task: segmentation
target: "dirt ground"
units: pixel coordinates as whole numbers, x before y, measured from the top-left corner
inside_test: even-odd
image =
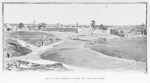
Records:
[[[122,44],[122,40],[117,43],[109,42],[111,43],[108,43],[112,45],[112,48],[111,48],[108,46],[104,45],[103,47],[98,45],[95,45],[96,46],[95,48],[98,49],[98,52],[92,50],[88,48],[85,48],[85,45],[90,42],[89,41],[99,38],[120,38],[118,37],[113,35],[101,33],[100,34],[98,33],[94,34],[94,37],[91,36],[90,33],[76,33],[58,32],[52,32],[48,34],[52,34],[56,36],[61,39],[59,42],[54,43],[50,45],[45,46],[38,48],[33,48],[33,52],[24,56],[14,58],[7,60],[6,58],[6,61],[17,60],[26,60],[34,62],[37,61],[42,61],[40,62],[47,61],[52,61],[61,63],[72,66],[72,70],[74,70],[74,67],[77,71],[79,69],[75,67],[88,69],[97,70],[102,71],[100,70],[119,71],[140,71],[145,72],[146,67],[145,61],[145,54],[139,61],[140,55],[136,56],[135,51],[140,51],[136,54],[139,54],[141,49],[145,47],[144,44],[140,43],[140,45],[134,45],[134,42],[132,41],[128,42],[124,42],[124,44]],[[99,49],[104,49],[104,47],[106,52],[110,52],[109,50],[112,50],[113,53],[114,52],[115,52],[113,57],[109,55],[107,55],[100,51],[99,53]],[[129,56],[128,52],[134,55],[131,56],[133,57],[126,58],[122,57],[116,58],[116,56],[117,56],[121,55],[119,53],[120,53],[125,54],[122,56]],[[116,51],[113,50],[113,48],[114,49],[113,44],[116,48],[117,49],[121,50],[119,49],[124,46],[126,54],[123,49],[122,48],[123,52],[122,51],[118,53],[118,50]],[[82,40],[88,40],[88,43],[87,41],[73,40],[74,36],[76,39],[76,37]],[[131,60],[128,58],[139,59],[135,61],[131,59]],[[20,43],[25,44],[25,42],[20,41]],[[131,49],[135,50],[133,53],[132,53]],[[128,50],[126,50],[127,48],[131,48]],[[128,47],[131,45],[132,48]],[[123,45],[117,45],[119,44],[119,43]],[[45,32],[43,33],[47,33],[49,32]],[[137,62],[140,61],[142,62]],[[93,46],[94,47],[94,43]]]

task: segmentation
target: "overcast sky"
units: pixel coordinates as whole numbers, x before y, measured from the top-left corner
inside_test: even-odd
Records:
[[[28,23],[33,23],[34,19],[37,23],[43,22],[53,24],[59,23],[62,24],[77,24],[75,23],[84,24],[90,24],[91,20],[95,20],[96,22],[96,24],[113,25],[135,25],[144,23],[145,25],[146,19],[146,4],[5,4],[4,7],[4,22],[7,23],[21,23],[19,22]]]

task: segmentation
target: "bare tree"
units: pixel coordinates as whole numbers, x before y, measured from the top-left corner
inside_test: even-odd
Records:
[[[49,41],[49,39],[47,35],[43,35],[41,38],[40,42],[37,44],[40,44],[40,48],[42,46],[44,46],[44,43],[47,41]]]

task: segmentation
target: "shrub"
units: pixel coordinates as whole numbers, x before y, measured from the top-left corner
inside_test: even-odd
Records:
[[[99,44],[106,44],[107,43],[107,39],[105,38],[101,38],[94,40],[94,43]]]

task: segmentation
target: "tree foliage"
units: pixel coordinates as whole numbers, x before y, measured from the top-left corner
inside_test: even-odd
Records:
[[[47,25],[43,22],[44,23],[40,23],[38,29],[39,27],[39,31],[41,28],[45,28],[46,26]]]
[[[100,26],[99,24],[99,29],[106,30],[109,28],[104,25],[102,23]]]
[[[18,27],[21,29],[25,26],[24,25],[23,23],[19,23]]]

